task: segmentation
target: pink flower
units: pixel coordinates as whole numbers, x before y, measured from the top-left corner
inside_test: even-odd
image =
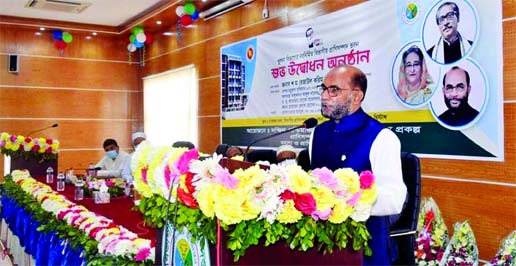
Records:
[[[189,150],[183,153],[176,162],[176,166],[180,173],[181,174],[185,174],[188,172],[189,168],[189,164],[191,160],[196,160],[200,157],[199,156],[197,148]]]
[[[360,188],[363,189],[370,189],[371,187],[374,183],[374,176],[371,171],[364,171],[360,173]]]
[[[228,169],[223,168],[219,165],[216,165],[215,174],[214,172],[215,177],[214,178],[215,182],[216,182],[222,185],[227,188],[231,189],[235,189],[237,187],[238,183],[239,180],[231,175],[228,170]]]
[[[285,190],[280,196],[283,201],[290,200],[295,200],[296,196],[296,193],[293,192],[289,190]]]
[[[297,194],[295,199],[294,201],[296,209],[300,211],[304,214],[306,215],[310,215],[314,212],[316,211],[316,203],[314,198],[312,194],[310,193],[305,193],[301,194]]]
[[[48,153],[52,153],[52,149],[53,148],[49,147],[45,150],[45,153],[50,154]]]
[[[146,185],[147,183],[147,173],[148,169],[145,167],[141,169],[142,180]]]
[[[316,211],[311,214],[313,215],[311,215],[314,220],[317,221],[320,219],[323,220],[327,220],[329,217],[331,213],[331,209],[328,209],[324,211]]]
[[[359,199],[360,199],[362,192],[361,190],[356,193],[354,194],[353,195],[347,202],[350,206],[355,206]]]
[[[11,142],[15,142],[17,138],[17,136],[13,135],[12,136],[11,134],[10,139]]]
[[[339,181],[332,171],[325,167],[321,168],[313,169],[312,173],[313,175],[318,177],[320,182],[324,185],[333,190],[337,189],[338,185],[339,185]]]
[[[179,176],[179,174],[177,170],[175,169],[171,169],[171,167],[170,166],[166,166],[164,170],[164,175],[167,189],[171,187],[171,183],[175,183],[178,182]]]
[[[39,145],[34,145],[32,149],[31,150],[36,152],[39,151],[40,147]]]
[[[106,186],[110,187],[114,187],[115,185],[116,184],[112,181],[108,179],[105,181]]]
[[[0,143],[0,147],[3,147],[1,148],[5,147],[6,143],[5,139],[4,141],[3,139]]]
[[[53,144],[53,140],[51,139],[46,139],[46,143],[49,145]]]
[[[143,261],[147,259],[150,255],[150,249],[146,247],[141,249],[140,249],[138,253],[136,254],[135,259],[137,261]]]

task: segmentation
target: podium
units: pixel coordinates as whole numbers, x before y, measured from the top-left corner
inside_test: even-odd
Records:
[[[334,249],[332,253],[323,254],[322,252],[317,251],[316,245],[312,248],[305,252],[296,250],[292,250],[286,242],[281,241],[273,245],[267,247],[259,246],[252,246],[247,249],[244,256],[241,256],[237,262],[233,262],[233,255],[231,251],[226,248],[226,242],[227,238],[223,230],[221,238],[220,265],[363,265],[363,254],[362,250],[356,251],[352,250],[352,240],[346,249]],[[220,162],[221,166],[225,167],[232,173],[237,169],[245,169],[255,165],[254,163],[244,162],[223,158]],[[216,247],[210,247],[210,254],[212,265],[217,265]],[[261,165],[261,169],[268,169],[269,166]]]
[[[42,161],[34,158],[29,158],[25,159],[21,157],[15,158],[11,158],[10,167],[11,171],[16,170],[26,169],[30,171],[32,177],[40,177],[46,175],[46,171],[48,167],[52,167],[54,171],[54,176],[58,170],[58,159],[57,154],[55,159]]]

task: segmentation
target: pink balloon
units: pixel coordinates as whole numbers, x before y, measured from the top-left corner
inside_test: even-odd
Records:
[[[145,43],[147,44],[151,44],[153,41],[153,36],[149,33],[145,33],[146,37]]]

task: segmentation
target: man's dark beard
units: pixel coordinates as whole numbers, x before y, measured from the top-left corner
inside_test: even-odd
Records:
[[[469,94],[468,94],[461,98],[455,98],[455,100],[459,100],[460,102],[459,106],[457,107],[452,107],[450,103],[450,101],[453,99],[449,99],[445,96],[444,95],[444,100],[446,105],[448,109],[454,113],[459,113],[463,110],[468,106],[468,102]]]
[[[323,117],[336,120],[339,120],[348,115],[349,115],[350,111],[349,110],[349,106],[347,106],[343,104],[338,104],[334,110],[332,111],[330,115],[324,114],[323,109],[322,107],[321,109],[321,113],[323,116]]]

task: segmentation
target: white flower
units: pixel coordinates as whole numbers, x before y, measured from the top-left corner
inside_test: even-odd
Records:
[[[369,217],[371,212],[372,206],[370,205],[366,205],[357,204],[354,208],[352,215],[351,213],[351,217],[354,221],[361,222],[366,221]]]

